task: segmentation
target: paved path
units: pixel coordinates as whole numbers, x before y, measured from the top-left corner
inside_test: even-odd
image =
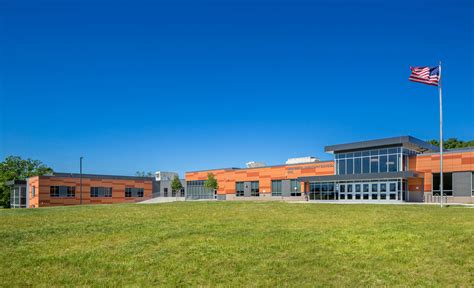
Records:
[[[363,204],[371,204],[392,205],[439,205],[439,203],[412,202],[392,201],[355,201],[333,200],[311,200],[309,201],[289,201],[289,203],[304,204],[356,204],[354,205]],[[456,203],[444,203],[445,206],[462,206],[472,208],[474,208],[474,204]]]
[[[150,204],[167,203],[181,201],[185,201],[185,197],[158,197],[150,199],[140,202],[136,203],[138,204]]]

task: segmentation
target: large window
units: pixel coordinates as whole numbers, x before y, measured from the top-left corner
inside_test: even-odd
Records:
[[[443,173],[443,195],[446,196],[452,196],[452,173]],[[433,187],[432,191],[434,196],[440,196],[440,174],[438,173],[433,173]]]
[[[252,181],[251,184],[251,196],[258,197],[259,195],[259,182],[257,181]]]
[[[408,156],[415,154],[415,152],[405,148],[397,147],[395,148],[390,148],[369,150],[349,153],[340,153],[336,154],[336,173],[340,175],[347,174],[375,173],[394,172],[408,170]]]
[[[50,186],[50,197],[67,197],[71,198],[75,197],[75,186]]]
[[[187,181],[186,184],[187,185],[186,194],[187,199],[213,199],[214,197],[214,189],[210,188],[204,186],[204,180],[196,180],[192,181]]]
[[[125,197],[129,198],[132,197],[144,197],[144,189],[142,188],[132,188],[128,187],[126,188],[125,189]]]
[[[90,190],[90,197],[112,197],[112,188],[110,187],[91,187]]]
[[[333,200],[337,199],[337,191],[335,191],[335,187],[334,182],[310,182],[310,189],[309,196],[310,200]]]
[[[236,182],[236,197],[243,197],[244,195],[244,182]]]
[[[272,196],[281,196],[282,194],[282,181],[280,180],[272,180],[271,187]]]
[[[296,179],[292,179],[290,182],[291,196],[301,196],[301,187],[300,189],[301,183]]]

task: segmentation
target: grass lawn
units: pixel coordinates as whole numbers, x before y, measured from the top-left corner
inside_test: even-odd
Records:
[[[188,286],[389,286],[474,286],[474,209],[467,208],[403,205],[361,205],[293,204],[281,202],[230,202],[184,202],[150,205],[123,204],[12,210],[4,209],[0,211],[0,286],[54,286],[71,285],[100,286]]]

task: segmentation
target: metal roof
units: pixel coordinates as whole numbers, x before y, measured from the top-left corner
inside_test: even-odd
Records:
[[[394,137],[379,139],[356,142],[326,146],[325,148],[325,152],[334,153],[347,152],[345,151],[365,150],[372,149],[372,148],[401,146],[419,152],[435,152],[439,151],[439,148],[424,141],[411,136],[397,136],[399,137]]]

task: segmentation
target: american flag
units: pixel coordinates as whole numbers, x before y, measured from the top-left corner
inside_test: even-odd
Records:
[[[418,82],[430,85],[437,86],[439,85],[439,66],[435,66],[437,67],[410,67],[411,71],[411,76],[410,74],[409,80],[414,82]]]

